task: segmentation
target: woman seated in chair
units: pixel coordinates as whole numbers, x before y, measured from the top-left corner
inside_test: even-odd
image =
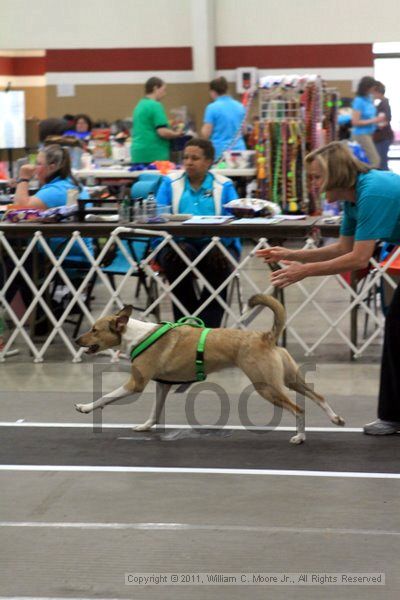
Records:
[[[43,210],[66,205],[68,198],[68,191],[78,189],[80,198],[89,199],[88,191],[80,185],[71,172],[70,156],[68,149],[56,144],[52,144],[41,149],[37,156],[36,166],[28,164],[21,166],[16,183],[16,190],[14,198],[14,204],[16,208],[35,208]],[[30,304],[32,297],[32,292],[21,276],[17,276],[7,291],[7,298],[10,302],[19,288],[26,306]],[[75,242],[65,260],[64,266],[74,266],[88,261],[79,244]],[[52,238],[49,243],[50,246],[55,253],[68,241],[63,238]],[[29,196],[29,183],[33,177],[37,179],[40,187],[34,195]],[[15,265],[8,261],[5,271],[9,274]],[[90,252],[93,253],[92,243],[90,239],[84,239]],[[29,271],[33,268],[28,259],[24,265]]]
[[[211,173],[209,169],[213,163],[215,154],[211,141],[193,138],[185,145],[183,157],[184,173],[164,178],[157,194],[157,206],[170,206],[173,213],[183,213],[195,215],[219,215],[229,214],[223,205],[238,196],[232,181],[225,177]],[[213,288],[217,289],[227,278],[233,269],[232,262],[215,246],[198,264],[197,268]],[[210,297],[210,291],[204,286],[198,298],[192,273],[183,279],[172,291],[186,309],[186,314],[190,315]],[[173,249],[167,246],[161,250],[157,256],[157,261],[171,284],[187,268],[187,264],[179,257]],[[212,240],[208,238],[179,238],[175,240],[192,262]],[[198,316],[210,327],[219,327],[225,310],[217,300],[212,300]],[[240,240],[236,238],[222,238],[221,241],[233,257],[238,260],[241,248]],[[181,318],[182,313],[174,303],[173,306],[175,319]],[[222,299],[226,301],[227,287],[218,293]]]
[[[67,205],[68,191],[77,189],[80,199],[90,199],[87,190],[74,178],[71,169],[70,155],[68,149],[57,144],[53,144],[43,148],[38,154],[36,161],[36,166],[28,164],[21,166],[17,183],[14,199],[14,206],[24,208],[36,208],[44,210]],[[34,176],[38,181],[40,188],[33,196],[29,196],[29,183]],[[84,256],[78,244],[75,244],[67,258],[77,255],[83,261]],[[58,239],[52,243],[52,247],[59,245],[63,240]],[[87,244],[91,249],[91,244],[87,240]]]
[[[85,199],[89,198],[86,192],[72,174],[68,149],[57,144],[53,144],[43,148],[37,155],[36,165],[28,164],[21,166],[17,183],[14,199],[14,203],[17,207],[46,209],[66,205],[67,201],[68,191],[72,189],[79,189],[80,194],[86,194]],[[37,179],[40,187],[33,197],[29,195],[29,183],[34,176]]]

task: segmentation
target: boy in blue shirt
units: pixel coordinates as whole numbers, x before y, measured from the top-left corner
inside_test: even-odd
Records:
[[[376,108],[371,94],[377,82],[371,76],[365,76],[360,81],[357,90],[356,96],[352,104],[352,139],[360,144],[366,153],[371,167],[375,169],[379,167],[380,163],[380,157],[377,151],[372,137],[378,123],[382,121],[382,116],[377,116]]]
[[[215,175],[209,171],[214,159],[214,149],[210,141],[201,139],[191,139],[185,146],[183,159],[185,172],[171,177],[165,177],[157,194],[157,203],[160,207],[165,206],[171,207],[172,213],[182,213],[194,215],[220,215],[229,214],[223,205],[238,196],[231,180],[220,175]],[[222,284],[233,270],[233,266],[217,247],[206,254],[197,267],[215,290]],[[172,291],[183,305],[190,316],[210,295],[210,292],[204,287],[198,299],[192,275],[187,275]],[[175,281],[187,266],[171,248],[166,247],[157,254],[157,261],[165,273],[169,282]],[[176,240],[192,262],[210,242],[210,238],[180,238]],[[208,327],[219,327],[224,310],[218,301],[213,300],[199,315]],[[238,259],[241,247],[239,238],[221,238],[222,242],[234,258]],[[174,303],[173,307],[175,320],[182,316],[180,309]],[[218,295],[225,300],[227,291],[225,287]]]
[[[206,139],[210,139],[214,146],[216,159],[219,160],[222,156],[223,152],[227,150],[245,150],[246,146],[243,138],[242,131],[243,122],[245,117],[245,109],[241,103],[235,100],[227,94],[228,88],[227,80],[223,77],[211,80],[210,87],[210,95],[213,101],[206,108],[203,121],[204,121],[201,131],[201,136]]]

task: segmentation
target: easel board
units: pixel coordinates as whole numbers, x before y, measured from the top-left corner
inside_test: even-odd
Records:
[[[11,149],[24,148],[26,144],[25,117],[25,93],[22,91],[9,91],[0,91],[0,149]]]

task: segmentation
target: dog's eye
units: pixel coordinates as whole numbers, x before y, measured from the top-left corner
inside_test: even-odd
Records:
[[[92,329],[92,333],[97,333],[97,330],[94,326]]]

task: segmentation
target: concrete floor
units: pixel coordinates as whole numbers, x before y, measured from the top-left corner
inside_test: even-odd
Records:
[[[167,401],[165,419],[170,437],[157,443],[138,440],[128,427],[145,420],[155,391],[152,383],[138,402],[114,404],[101,413],[104,435],[97,438],[91,431],[101,418],[75,412],[74,403],[90,400],[101,376],[103,391],[113,389],[124,381],[125,362],[114,368],[104,359],[85,358],[82,364],[72,364],[62,345],[54,343],[47,363],[34,365],[25,351],[0,366],[0,424],[4,438],[0,452],[0,598],[25,597],[29,598],[208,599],[270,598],[275,599],[398,599],[400,592],[398,565],[400,526],[399,436],[379,440],[362,436],[361,425],[375,418],[381,339],[376,339],[362,360],[348,362],[348,351],[334,334],[318,351],[306,376],[346,420],[346,430],[335,429],[319,409],[307,402],[306,427],[329,428],[325,432],[309,430],[306,445],[299,447],[288,445],[294,418],[284,414],[277,424],[282,430],[266,436],[264,444],[254,432],[233,429],[234,433],[217,439],[215,433],[193,441],[186,394],[171,394]],[[386,573],[386,586],[293,585],[287,586],[125,586],[124,575],[130,573]],[[232,428],[243,426],[243,393],[249,382],[239,371],[229,370],[212,376],[206,381],[221,386],[229,398],[229,408],[224,411],[224,422]],[[196,420],[203,425],[215,424],[221,415],[221,402],[208,390],[199,392],[195,405]],[[253,425],[264,426],[273,420],[273,408],[254,394],[248,400],[247,414]],[[297,323],[300,332],[319,335],[318,319],[309,311]],[[342,300],[328,288],[323,294],[333,310]],[[307,362],[300,348],[289,338],[289,348],[300,363]],[[253,326],[267,328],[267,315],[263,315]],[[288,295],[289,308],[298,298]],[[361,467],[354,472],[355,457]],[[264,277],[261,269],[252,276]],[[170,469],[163,467],[167,456]],[[185,471],[180,465],[191,464]]]

